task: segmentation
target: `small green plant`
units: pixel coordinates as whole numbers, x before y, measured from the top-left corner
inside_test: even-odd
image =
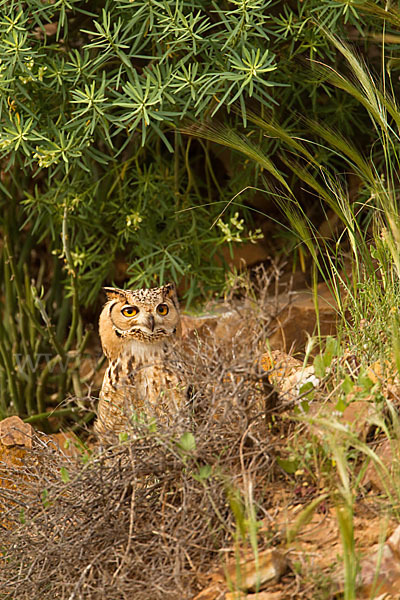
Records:
[[[240,595],[240,591],[243,587],[243,576],[241,563],[249,548],[254,559],[254,564],[256,577],[255,590],[257,593],[260,589],[259,538],[259,530],[262,523],[257,517],[257,510],[251,490],[250,484],[244,494],[237,488],[233,486],[231,482],[227,482],[226,493],[230,509],[235,521],[234,540],[236,574],[235,581],[231,581],[227,572],[227,579],[230,589]]]
[[[22,233],[18,236],[14,235],[15,222],[8,222],[3,247],[0,254],[0,266],[5,284],[5,292],[3,300],[3,316],[0,331],[0,375],[2,383],[0,394],[0,419],[12,414],[19,414],[29,422],[45,422],[48,417],[68,417],[78,421],[81,416],[78,407],[63,405],[68,392],[73,390],[78,399],[84,398],[85,379],[80,372],[80,365],[85,353],[89,332],[84,330],[78,304],[75,273],[67,268],[65,273],[57,259],[52,258],[54,287],[44,293],[46,265],[46,257],[38,255],[39,264],[37,281],[30,278],[26,262],[27,257],[32,250],[33,238]],[[66,276],[70,281],[72,301],[62,295],[62,287]],[[93,356],[93,368],[96,368],[96,360]],[[48,316],[51,311],[53,320]],[[66,255],[69,249],[65,245]],[[57,310],[51,309],[56,304]]]

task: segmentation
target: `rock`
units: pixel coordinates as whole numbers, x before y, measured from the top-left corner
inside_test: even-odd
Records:
[[[21,467],[23,464],[23,460],[26,454],[32,447],[33,428],[28,424],[24,423],[18,416],[13,416],[7,418],[0,422],[0,488],[14,489],[14,483],[7,474],[8,467]]]
[[[46,435],[42,433],[35,432],[31,425],[22,421],[18,416],[13,416],[0,421],[0,461],[6,462],[13,456],[18,456],[19,458],[25,454],[24,449],[32,450],[32,441],[35,435],[39,437],[50,448],[67,456],[74,457],[80,457],[82,453],[79,449],[79,440],[73,432],[62,432]],[[12,460],[11,464],[16,464]]]
[[[263,241],[258,241],[254,242],[250,242],[232,243],[232,256],[229,246],[222,246],[222,255],[231,268],[238,270],[242,270],[246,268],[265,261],[269,260],[269,253]]]
[[[25,423],[17,416],[12,416],[5,419],[0,422],[0,443],[4,446],[10,447],[13,446],[21,446],[27,448],[32,448],[32,438],[33,430],[30,424]]]
[[[398,459],[394,457],[393,449],[393,445],[398,444],[395,440],[386,440],[375,448],[374,452],[383,465],[385,469],[377,467],[372,460],[368,466],[362,480],[363,486],[370,485],[380,491],[389,491],[390,493],[394,493],[393,486],[393,479],[391,475],[395,461],[398,462]],[[397,470],[399,469],[399,465],[397,465]]]
[[[37,485],[38,475],[46,464],[43,453],[44,449],[49,450],[48,457],[52,454],[62,454],[66,457],[77,457],[81,454],[76,436],[71,432],[48,435],[34,431],[31,425],[23,422],[18,416],[13,416],[0,421],[0,525],[10,530],[16,526],[15,515],[15,508],[23,507],[27,497],[31,494],[36,494],[35,487]]]
[[[241,562],[238,566],[236,561],[231,563],[226,570],[226,580],[228,585],[243,591],[257,591],[257,589],[263,589],[268,583],[279,581],[280,577],[286,572],[288,565],[287,559],[282,553],[277,550],[269,550],[259,553],[257,565],[255,558]]]
[[[261,365],[264,370],[265,371],[269,372],[269,377],[271,381],[277,384],[281,381],[293,375],[302,368],[302,362],[290,355],[278,350],[273,350],[262,355],[261,360]]]
[[[199,334],[204,333],[205,329],[209,331],[215,329],[217,323],[220,318],[220,314],[207,313],[207,314],[199,316],[194,316],[186,314],[182,314],[181,319],[182,332],[182,336],[184,339],[190,336],[194,333]]]
[[[246,323],[245,323],[242,315],[237,311],[231,311],[226,312],[221,315],[218,321],[214,330],[214,335],[217,342],[221,344],[230,344],[241,329],[246,328]]]
[[[311,290],[303,290],[281,295],[277,300],[277,304],[284,307],[277,320],[277,330],[269,337],[270,348],[286,352],[290,351],[303,350],[307,342],[307,335],[313,335],[317,329],[317,320],[313,298],[313,294]],[[319,308],[320,330],[322,336],[332,335],[336,335],[336,304],[329,289],[324,282],[318,285],[318,298]]]
[[[400,527],[399,525],[388,539],[382,548],[376,545],[372,554],[361,561],[359,581],[359,592],[370,597],[374,590],[374,596],[385,594],[394,594],[397,599],[399,597],[400,583]]]
[[[316,317],[312,291],[303,289],[289,294],[282,294],[275,299],[271,298],[271,306],[265,310],[271,311],[272,324],[276,328],[269,338],[269,344],[272,350],[277,350],[284,352],[299,350],[303,351],[309,335],[313,335],[316,331]],[[196,332],[202,337],[213,333],[213,338],[217,343],[224,344],[229,343],[246,325],[248,318],[244,318],[244,314],[251,314],[251,304],[247,300],[234,309],[230,308],[223,304],[217,305],[212,312],[200,316],[182,315],[182,334],[184,339]],[[318,284],[318,292],[321,335],[334,335],[336,331],[336,305],[326,284]]]
[[[46,440],[49,440],[48,446],[65,455],[71,457],[78,458],[82,456],[83,451],[80,444],[78,439],[73,432],[61,432],[57,433],[46,436]]]
[[[203,590],[192,599],[194,600],[221,600],[226,598],[225,592],[227,588],[220,583],[214,583]]]
[[[365,442],[368,435],[371,429],[371,422],[373,417],[376,413],[376,409],[373,403],[366,400],[352,401],[342,413],[336,409],[336,404],[330,401],[321,404],[317,402],[310,404],[307,416],[311,418],[306,424],[307,428],[322,441],[326,438],[327,433],[332,431],[330,425],[334,422],[347,426],[345,432],[336,431],[335,435],[338,441],[341,436],[348,438],[348,430],[354,433],[358,439]]]
[[[285,555],[276,549],[259,552],[257,568],[254,557],[240,561],[239,566],[236,559],[230,560],[226,568],[222,570],[212,573],[210,577],[211,584],[194,597],[193,600],[236,600],[241,591],[247,594],[245,597],[252,598],[259,600],[275,600],[280,596],[268,595],[263,596],[263,592],[251,593],[256,592],[257,588],[261,589],[265,588],[268,584],[276,583],[286,571],[288,567],[288,562]],[[234,588],[236,592],[229,592]],[[251,595],[247,595],[248,591]]]
[[[243,600],[282,600],[283,596],[282,595],[282,591],[274,592],[262,591],[264,592],[259,592],[255,594],[247,594]],[[225,596],[224,600],[238,600],[238,596],[236,592],[228,592]]]
[[[228,310],[221,304],[214,312],[199,316],[182,315],[181,319],[182,331],[182,336],[184,339],[196,333],[202,337],[208,337],[212,331],[213,340],[217,343],[225,345],[231,343],[238,332],[246,323],[238,310]]]
[[[345,409],[340,420],[350,425],[352,429],[359,439],[365,441],[371,426],[371,419],[376,413],[376,408],[372,402],[360,400],[351,402]]]
[[[54,21],[56,22],[47,23],[43,25],[37,27],[33,30],[33,34],[36,38],[41,39],[45,38],[44,37],[44,32],[45,30],[47,36],[51,36],[56,34],[58,27],[58,21]]]
[[[232,348],[233,344],[240,343],[250,335],[252,330],[251,325],[251,320],[254,314],[249,306],[245,302],[237,307],[237,310],[227,309],[226,305],[222,304],[216,306],[213,311],[200,316],[182,315],[181,319],[182,331],[182,342],[181,347],[184,353],[193,354],[195,348],[199,339],[206,342],[202,348],[202,352],[212,352],[212,349],[218,348],[222,351]]]
[[[302,387],[310,382],[314,388],[319,385],[319,380],[315,375],[313,365],[304,367],[302,362],[287,354],[278,350],[274,350],[261,356],[261,365],[263,369],[269,373],[269,380],[277,389],[280,394],[284,396],[285,400],[293,400],[297,398]]]
[[[13,525],[13,521],[8,518],[8,510],[16,506],[16,501],[21,491],[15,480],[14,474],[17,470],[18,473],[22,472],[27,454],[32,450],[32,442],[33,430],[31,426],[25,423],[17,416],[13,416],[0,421],[0,511],[1,517],[0,526],[11,529]]]

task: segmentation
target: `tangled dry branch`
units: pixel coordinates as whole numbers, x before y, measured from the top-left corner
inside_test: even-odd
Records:
[[[40,435],[34,435],[31,448],[19,463],[2,470],[3,484],[0,488],[0,504],[3,514],[0,525],[0,597],[24,599],[97,600],[191,598],[201,587],[205,574],[216,561],[222,548],[232,548],[239,534],[238,513],[232,510],[231,499],[234,495],[245,513],[245,495],[250,493],[259,517],[268,504],[268,481],[272,475],[274,461],[265,410],[270,391],[266,386],[257,359],[272,322],[272,310],[259,300],[242,309],[242,323],[230,343],[221,348],[210,334],[194,338],[183,365],[196,390],[189,408],[192,418],[191,430],[182,435],[178,415],[176,427],[165,431],[137,425],[128,441],[94,448],[87,460],[68,458]],[[263,291],[271,283],[263,273]]]

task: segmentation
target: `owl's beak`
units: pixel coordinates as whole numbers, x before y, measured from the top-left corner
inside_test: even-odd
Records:
[[[148,326],[152,333],[154,330],[155,322],[154,317],[153,315],[149,315],[147,320]]]

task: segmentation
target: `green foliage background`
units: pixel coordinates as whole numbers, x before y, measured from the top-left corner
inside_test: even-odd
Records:
[[[208,141],[195,141],[180,132],[188,123],[217,120],[246,136],[274,158],[281,142],[266,136],[247,119],[250,110],[284,123],[295,115],[309,116],[351,136],[364,146],[372,143],[370,122],[357,101],[342,90],[327,86],[314,66],[319,60],[336,67],[342,60],[324,30],[353,41],[374,66],[380,67],[381,47],[374,34],[384,31],[395,35],[399,24],[383,1],[294,0],[290,2],[267,0],[195,1],[173,0],[79,0],[28,1],[4,0],[0,2],[0,91],[1,229],[5,242],[1,249],[3,323],[0,333],[0,410],[5,414],[11,411],[32,417],[61,401],[66,392],[82,393],[77,374],[87,340],[81,309],[94,304],[103,283],[119,282],[116,263],[125,262],[124,283],[129,286],[156,285],[170,278],[178,282],[185,277],[187,302],[221,288],[224,280],[224,262],[212,260],[223,243],[255,237],[251,214],[251,190],[242,194],[226,208],[233,196],[246,187],[260,185],[261,167],[245,166],[233,153],[231,169]],[[23,372],[14,356],[34,356],[51,353],[53,369]],[[238,211],[248,227],[242,232],[234,215]],[[333,164],[337,157],[321,146],[320,150]],[[226,207],[220,228],[211,226]],[[387,50],[396,52],[400,40],[394,39]],[[65,361],[69,369],[51,371]],[[397,69],[399,59],[393,58],[390,69]]]

